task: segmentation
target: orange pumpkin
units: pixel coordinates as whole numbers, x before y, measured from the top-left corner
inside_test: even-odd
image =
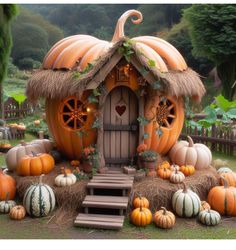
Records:
[[[78,160],[72,160],[70,163],[70,165],[74,167],[78,167],[80,165],[80,161]]]
[[[224,186],[216,186],[211,189],[208,195],[208,203],[210,204],[211,208],[212,209],[217,211],[222,215],[232,216],[236,216],[236,188],[228,185],[228,182],[222,176],[221,178],[224,184]]]
[[[19,175],[24,176],[37,176],[43,174],[48,174],[54,168],[55,164],[55,162],[52,156],[48,154],[45,153],[41,154],[37,154],[33,153],[32,155],[27,155],[21,158],[21,160],[20,160],[16,170]]]
[[[164,161],[159,165],[158,165],[157,169],[159,170],[160,169],[167,168],[165,169],[170,169],[170,163],[168,161]]]
[[[183,173],[184,173],[185,176],[189,176],[195,173],[195,169],[194,166],[190,165],[184,165],[180,167],[180,171]]]
[[[236,173],[234,172],[230,172],[226,173],[222,173],[221,176],[225,178],[228,183],[229,187],[230,186],[236,187]],[[221,183],[223,186],[223,182],[221,178]]]
[[[157,175],[163,179],[169,179],[172,173],[172,171],[168,170],[170,169],[164,168],[162,169],[157,170]]]
[[[96,143],[97,135],[97,129],[90,129],[95,119],[94,111],[97,111],[97,105],[86,103],[87,97],[92,93],[88,90],[83,93],[80,99],[70,96],[64,100],[60,100],[53,98],[47,98],[46,103],[46,115],[47,123],[60,150],[70,159],[80,158],[83,148]],[[133,10],[129,10],[122,15],[118,20],[112,41],[107,41],[101,40],[89,35],[77,35],[68,37],[60,41],[53,46],[44,58],[43,67],[46,70],[66,70],[78,69],[84,71],[89,64],[92,64],[98,59],[104,56],[110,48],[124,37],[124,25],[128,17],[135,16],[136,20],[132,19],[132,23],[139,24],[142,20],[142,15],[139,11]],[[154,91],[152,96],[146,101],[144,109],[144,116],[152,122],[144,126],[144,131],[150,135],[144,141],[148,148],[159,153],[166,154],[174,144],[178,138],[182,129],[184,120],[184,106],[183,99],[170,96],[162,97]],[[166,73],[170,70],[184,72],[187,68],[187,64],[181,55],[172,45],[160,38],[149,36],[140,36],[129,39],[134,44],[137,52],[142,51],[141,57],[145,60],[154,61],[156,69],[160,72]],[[129,86],[132,90],[136,91],[139,87],[137,83],[137,74],[134,70],[130,72],[130,81]],[[104,86],[108,92],[113,88],[117,86],[113,84],[114,80],[109,75],[105,80]],[[77,132],[83,130],[87,136],[80,137]],[[161,137],[156,132],[159,127],[163,133]]]
[[[15,207],[11,208],[9,215],[11,219],[17,220],[21,220],[25,217],[26,213],[26,209],[22,206],[20,205],[16,205],[18,206],[13,206]]]
[[[135,209],[134,209],[131,214],[131,220],[134,225],[139,226],[144,226],[149,225],[152,221],[152,215],[151,211],[147,208],[140,207]]]
[[[149,208],[149,202],[147,198],[145,197],[140,196],[142,195],[138,195],[133,201],[133,207],[136,208],[141,207],[145,208]]]
[[[61,167],[61,174],[70,174],[73,172],[69,169],[64,167]]]
[[[206,210],[210,210],[211,208],[211,206],[209,205],[210,204],[205,201],[201,201],[201,204],[200,211]]]
[[[10,176],[6,174],[6,170],[3,171],[1,167],[0,169],[0,201],[5,200],[8,196],[8,199],[13,200],[15,196],[16,190],[16,181]]]

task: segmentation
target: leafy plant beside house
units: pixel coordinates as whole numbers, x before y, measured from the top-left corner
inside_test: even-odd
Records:
[[[198,129],[199,130],[203,128],[210,129],[214,124],[223,128],[224,129],[229,129],[234,125],[236,124],[236,98],[234,101],[230,101],[226,99],[223,95],[218,95],[215,99],[213,103],[204,108],[204,112],[206,115],[206,117],[197,121],[193,121],[193,113],[189,113],[190,119],[186,121],[186,125],[189,126],[193,127],[197,127]]]

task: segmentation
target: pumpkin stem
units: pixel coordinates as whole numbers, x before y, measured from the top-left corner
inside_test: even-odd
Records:
[[[176,175],[178,172],[177,168],[175,167],[176,165],[174,163],[175,173]]]
[[[167,209],[165,207],[161,207],[161,210],[163,210],[163,215],[166,215]]]
[[[140,204],[140,212],[142,212],[143,208],[142,204],[141,206]]]
[[[42,179],[44,175],[45,174],[41,174],[39,178],[39,184],[42,184]]]
[[[141,23],[143,19],[142,14],[142,13],[136,10],[129,10],[122,14],[122,15],[118,20],[116,26],[114,34],[111,42],[115,43],[125,36],[124,33],[124,26],[126,22],[129,17],[134,16],[138,18],[136,19],[131,19],[132,21],[132,23],[137,24]]]
[[[8,191],[6,194],[5,203],[8,203],[10,194]]]
[[[183,186],[183,192],[186,193],[188,188],[187,187],[187,186],[184,181],[183,184],[184,188]]]
[[[31,152],[33,156],[34,157],[38,156],[37,155],[34,151],[31,151]]]
[[[21,142],[20,140],[20,144],[23,146],[26,146],[27,143],[23,140]]]
[[[189,143],[189,147],[193,147],[194,145],[194,143],[191,137],[189,136],[187,136],[188,141]]]
[[[222,180],[224,187],[224,188],[228,188],[229,186],[228,181],[222,176],[220,176],[221,181]]]

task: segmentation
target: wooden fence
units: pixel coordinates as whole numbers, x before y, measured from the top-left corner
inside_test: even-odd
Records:
[[[35,109],[33,106],[31,106],[27,100],[27,99],[23,102],[21,104],[11,97],[9,97],[4,103],[4,119],[7,120],[16,120],[22,118],[26,117],[25,116],[33,114],[33,113]]]
[[[187,135],[191,136],[194,142],[197,143],[202,143],[208,146],[212,151],[216,152],[220,152],[228,155],[235,156],[236,156],[236,128],[234,129],[227,128],[227,129],[213,125],[212,126],[209,130],[203,128],[200,130],[196,129],[198,128],[188,127],[184,126],[183,131],[182,129],[181,139],[186,139]],[[192,118],[196,121],[201,119],[205,117],[204,115],[196,115]]]

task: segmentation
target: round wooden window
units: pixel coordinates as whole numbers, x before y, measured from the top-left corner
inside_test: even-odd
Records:
[[[165,97],[161,97],[160,100],[160,101],[157,107],[156,114],[156,119],[158,124],[162,127],[170,128],[171,127],[173,123],[175,118],[176,118],[175,106],[169,99]]]
[[[62,102],[61,104],[60,111],[60,119],[63,125],[64,126],[72,130],[81,130],[85,124],[86,122],[88,113],[86,107],[83,102],[82,102],[78,99],[74,97],[70,97]]]

